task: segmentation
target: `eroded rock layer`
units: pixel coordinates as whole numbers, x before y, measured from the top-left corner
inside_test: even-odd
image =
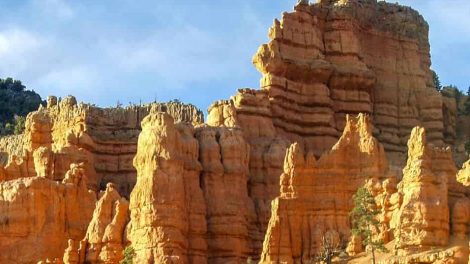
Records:
[[[54,97],[49,97],[47,108],[42,108],[28,116],[27,120],[31,125],[27,124],[25,133],[21,136],[10,137],[0,140],[0,159],[5,166],[10,160],[10,164],[17,164],[24,154],[23,149],[29,150],[34,149],[38,146],[46,146],[51,150],[59,155],[79,155],[75,152],[80,152],[88,161],[94,170],[93,175],[89,175],[90,188],[95,190],[104,189],[108,182],[113,182],[122,195],[129,196],[136,179],[136,172],[132,164],[132,160],[135,155],[137,147],[137,139],[141,129],[140,122],[151,110],[169,112],[177,121],[189,123],[194,125],[204,123],[203,113],[193,106],[174,102],[166,103],[155,103],[143,106],[132,106],[124,108],[100,108],[85,104],[77,104],[75,97],[68,97],[59,101]],[[57,179],[64,176],[64,168],[57,168],[54,177]],[[32,174],[27,171],[23,171],[21,176]]]
[[[28,115],[24,135],[0,138],[0,263],[119,263],[127,246],[135,263],[245,263],[259,260],[263,263],[308,263],[317,258],[325,237],[336,242],[351,263],[369,263],[359,236],[351,236],[349,217],[354,192],[362,185],[374,196],[380,224],[373,234],[384,241],[391,252],[379,256],[381,263],[466,263],[468,259],[468,241],[470,218],[469,162],[458,172],[450,149],[442,146],[459,141],[458,159],[462,158],[455,101],[444,98],[432,87],[427,24],[419,14],[410,8],[375,0],[319,0],[315,5],[300,0],[293,13],[283,13],[282,20],[275,20],[269,32],[270,42],[260,47],[252,61],[262,74],[259,90],[242,89],[228,100],[217,101],[209,107],[206,125],[201,110],[177,102],[105,109],[78,103],[72,96],[59,100],[50,96],[47,105]]]
[[[284,13],[281,20],[275,20],[269,31],[270,42],[261,46],[253,58],[254,65],[263,75],[260,82],[261,90],[241,89],[229,100],[216,102],[209,109],[208,124],[218,126],[239,126],[243,129],[246,139],[251,146],[249,184],[250,196],[253,200],[258,219],[254,228],[253,238],[258,246],[263,239],[269,219],[271,201],[279,195],[278,179],[281,172],[285,149],[294,142],[299,143],[306,152],[311,152],[317,158],[335,144],[344,128],[346,114],[366,113],[371,117],[373,133],[384,147],[391,168],[400,177],[406,160],[407,138],[413,127],[420,125],[426,129],[429,142],[436,145],[451,144],[455,141],[455,105],[443,99],[433,86],[431,75],[428,36],[428,25],[418,13],[410,8],[375,0],[362,1],[350,0],[346,1],[319,1],[315,4],[299,3],[291,13]],[[259,254],[260,248],[254,248],[254,255]]]
[[[72,238],[69,239],[67,248],[64,253],[63,262],[67,264],[98,263],[118,263],[123,259],[124,241],[124,231],[128,221],[128,211],[129,203],[126,199],[121,197],[110,182],[105,191],[100,193],[100,198],[96,205],[93,215],[86,232],[85,238],[80,241],[76,241]]]
[[[432,168],[433,166],[434,156],[439,155],[437,152],[446,150],[433,149],[427,145],[425,131],[422,127],[416,127],[412,132],[408,144],[408,157],[407,164],[403,171],[404,176],[398,191],[402,196],[401,206],[396,215],[394,221],[397,241],[396,242],[396,248],[401,248],[443,246],[447,245],[449,238],[449,221],[448,186],[449,176],[454,176],[444,174]]]
[[[51,259],[62,259],[62,255],[69,239],[80,239],[84,236],[87,226],[91,219],[96,199],[95,193],[88,190],[83,167],[74,164],[67,173],[63,181],[57,182],[42,176],[21,178],[0,183],[0,213],[1,217],[0,228],[0,248],[4,251],[0,255],[0,263],[35,263],[40,260]]]
[[[175,124],[172,117],[163,113],[152,113],[142,121],[142,132],[139,137],[137,154],[133,161],[137,171],[137,183],[131,194],[130,206],[131,220],[128,229],[128,238],[136,251],[136,262],[144,263],[240,263],[245,261],[250,253],[249,226],[250,219],[255,219],[254,212],[247,191],[247,181],[249,154],[249,147],[238,129],[201,127],[196,129],[184,124]]]
[[[319,253],[322,243],[322,238],[327,235],[345,245],[351,236],[349,218],[349,213],[352,208],[352,198],[357,189],[366,184],[375,195],[390,193],[386,187],[388,182],[393,181],[394,177],[388,172],[388,165],[382,145],[372,136],[371,125],[366,115],[360,115],[356,118],[348,117],[343,135],[330,151],[323,155],[317,161],[313,152],[305,152],[299,144],[295,143],[287,151],[284,163],[284,172],[281,177],[280,196],[272,201],[272,213],[264,242],[261,263],[303,263],[313,260]],[[390,241],[388,222],[384,220],[382,234],[386,241]],[[382,203],[380,208],[385,214],[387,205]]]
[[[241,91],[233,100],[239,115],[256,116],[260,119],[267,117],[277,133],[293,141],[301,142],[318,157],[335,143],[343,131],[345,114],[367,113],[373,117],[374,133],[392,158],[392,164],[402,165],[402,157],[406,150],[406,138],[414,126],[420,125],[426,128],[430,142],[441,145],[444,141],[444,133],[450,143],[455,137],[451,131],[444,131],[443,103],[441,96],[433,86],[431,78],[428,36],[428,25],[418,13],[410,8],[384,2],[351,0],[347,1],[321,1],[313,5],[298,4],[293,13],[284,13],[281,21],[275,20],[269,32],[270,42],[260,47],[253,59],[256,68],[263,74],[260,91]],[[245,118],[240,117],[240,125],[250,131],[250,123],[243,122]]]

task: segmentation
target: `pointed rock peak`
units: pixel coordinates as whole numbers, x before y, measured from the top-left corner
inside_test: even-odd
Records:
[[[284,173],[290,173],[295,168],[311,168],[315,167],[316,159],[313,152],[306,153],[301,145],[297,143],[294,143],[287,149],[284,164]]]
[[[355,117],[348,115],[346,117],[346,123],[343,132],[342,136],[333,148],[333,149],[337,149],[348,146],[356,146],[360,148],[361,152],[366,152],[370,153],[375,149],[378,144],[376,144],[376,140],[372,134],[372,127],[370,119],[368,115],[361,113]]]
[[[371,137],[372,135],[372,124],[369,115],[368,115],[361,113],[357,116],[356,126],[359,133],[361,137]]]
[[[458,172],[457,177],[457,181],[465,186],[470,186],[470,159],[464,163],[462,169]]]
[[[371,134],[372,128],[371,130],[371,126],[370,117],[366,114],[360,113],[356,116],[352,116],[348,114],[346,116],[346,123],[344,131],[362,131],[366,133],[364,134]]]
[[[356,132],[361,135],[367,136],[371,136],[372,135],[372,131],[370,119],[368,115],[361,113],[356,116],[346,115],[346,123],[345,128],[343,133]]]
[[[304,152],[301,146],[296,142],[291,145],[288,149],[286,153],[284,164],[284,171],[287,172],[294,168],[298,166],[303,167],[305,162],[304,157]]]
[[[423,157],[426,153],[426,132],[424,128],[418,126],[414,128],[413,129],[410,136],[410,137],[408,141],[408,160],[413,159],[419,159]]]
[[[106,188],[100,195],[100,199],[101,198],[104,196],[109,197],[109,199],[117,200],[121,199],[121,197],[118,191],[113,183],[107,183]]]

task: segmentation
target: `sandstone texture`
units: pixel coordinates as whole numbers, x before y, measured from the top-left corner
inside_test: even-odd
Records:
[[[127,237],[136,251],[136,262],[141,263],[239,263],[245,261],[250,252],[249,235],[249,218],[254,212],[247,191],[249,147],[238,129],[202,127],[195,129],[185,124],[175,124],[172,117],[164,113],[153,113],[142,120],[142,132],[139,137],[137,154],[133,161],[137,171],[137,183],[131,194],[130,207],[130,220]]]
[[[35,263],[39,260],[61,258],[68,239],[79,239],[84,236],[86,228],[91,219],[96,199],[95,194],[87,189],[86,176],[81,166],[73,164],[62,182],[58,182],[41,176],[21,178],[0,183],[0,213],[1,217],[0,228],[0,247],[2,251],[0,258],[0,263]]]
[[[258,111],[249,111],[251,115],[265,116],[269,118],[277,133],[283,135],[293,141],[301,142],[314,151],[317,158],[324,151],[330,149],[339,137],[343,129],[346,114],[366,113],[371,115],[374,126],[374,134],[382,143],[393,164],[401,165],[405,160],[401,158],[406,151],[406,139],[413,127],[419,125],[426,128],[430,142],[441,145],[444,141],[444,132],[443,99],[433,87],[431,79],[427,23],[417,12],[409,8],[380,1],[325,1],[310,6],[298,4],[294,13],[284,13],[281,21],[275,20],[269,31],[270,42],[260,47],[253,59],[255,66],[263,75],[261,82],[261,90],[251,92],[246,96],[242,90],[240,97],[251,97],[253,93],[264,99],[265,108],[257,107]],[[239,100],[241,105],[235,104],[242,114],[248,110],[249,100]],[[446,139],[452,143],[451,136]]]
[[[47,108],[42,108],[28,116],[25,135],[13,136],[0,139],[0,160],[4,166],[10,161],[11,166],[19,162],[25,154],[23,150],[30,152],[38,146],[47,146],[52,152],[57,152],[59,156],[79,155],[88,160],[89,166],[93,172],[88,176],[90,188],[96,191],[105,188],[107,182],[113,182],[119,191],[128,197],[136,180],[136,170],[131,164],[137,148],[137,139],[141,129],[140,122],[151,110],[167,112],[178,121],[190,123],[195,125],[204,123],[203,113],[193,106],[175,102],[165,103],[155,103],[147,105],[112,108],[100,108],[86,104],[77,104],[75,97],[68,97],[58,101],[56,97],[49,97]],[[64,168],[56,168],[54,179],[63,178]],[[64,164],[67,170],[68,165]]]
[[[319,253],[323,238],[327,236],[345,245],[351,237],[349,218],[349,213],[353,207],[352,202],[353,195],[360,186],[367,185],[375,195],[387,193],[387,177],[391,176],[388,171],[388,166],[383,146],[372,136],[371,125],[367,116],[361,114],[356,118],[348,116],[343,135],[330,151],[324,154],[317,160],[312,152],[305,152],[299,144],[295,143],[288,149],[284,163],[284,171],[280,180],[280,196],[272,201],[272,213],[264,243],[263,251],[260,263],[307,263],[313,260]],[[388,223],[385,216],[387,208],[386,204],[379,204],[384,214],[382,236],[388,240]]]
[[[128,221],[128,213],[129,203],[126,199],[121,197],[110,182],[104,192],[100,193],[100,198],[96,205],[93,215],[86,232],[85,238],[79,242],[72,239],[68,239],[68,246],[64,253],[63,262],[67,264],[98,263],[118,263],[123,259],[124,241],[124,231]]]
[[[370,256],[362,244],[362,238],[352,235],[349,214],[353,206],[353,195],[359,187],[366,187],[375,199],[379,225],[373,232],[374,236],[383,240],[390,252],[377,254],[379,263],[469,263],[470,187],[470,160],[459,166],[466,158],[462,147],[468,127],[458,127],[461,122],[456,101],[440,94],[433,86],[428,38],[428,25],[418,13],[410,8],[375,0],[320,0],[313,4],[299,0],[293,12],[283,14],[269,30],[270,42],[261,46],[253,57],[253,63],[261,73],[260,89],[241,89],[229,99],[214,102],[208,109],[207,121],[196,107],[177,102],[110,108],[102,108],[77,102],[74,97],[48,97],[47,105],[27,115],[25,133],[0,139],[0,263],[119,263],[124,257],[124,249],[133,249],[133,263],[210,263],[316,263],[327,239],[341,251],[339,263],[370,263]]]
[[[399,248],[420,247],[443,246],[448,245],[449,235],[449,215],[448,192],[448,175],[441,173],[433,169],[433,157],[441,150],[435,149],[431,149],[426,143],[426,136],[424,128],[416,127],[412,132],[408,144],[408,160],[403,172],[403,179],[399,186],[399,192],[402,196],[401,206],[396,215],[394,221],[397,241],[395,245]]]

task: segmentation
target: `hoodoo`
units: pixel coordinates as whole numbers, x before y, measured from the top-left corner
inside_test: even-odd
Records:
[[[313,4],[299,0],[293,11],[275,20],[268,33],[270,41],[259,48],[253,58],[254,65],[262,74],[259,89],[241,89],[229,99],[217,101],[209,107],[206,122],[201,111],[190,105],[175,102],[113,108],[102,108],[77,102],[72,96],[60,100],[51,96],[46,104],[27,116],[25,133],[0,139],[0,263],[118,263],[125,258],[137,263],[316,263],[325,248],[325,239],[335,244],[334,259],[343,263],[370,263],[370,257],[361,237],[353,234],[350,214],[356,190],[363,187],[371,194],[378,224],[371,232],[373,237],[382,240],[386,251],[376,255],[379,263],[469,263],[470,186],[470,160],[459,171],[453,159],[453,148],[456,141],[456,103],[435,90],[432,78],[427,22],[411,8],[374,0],[320,0]]]

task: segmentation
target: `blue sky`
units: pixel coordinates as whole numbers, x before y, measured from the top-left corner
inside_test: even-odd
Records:
[[[208,0],[99,0],[68,1],[64,0],[0,0],[0,77],[10,76],[23,81],[29,89],[33,89],[44,97],[51,94],[59,96],[74,95],[81,101],[91,102],[101,106],[111,106],[117,103],[161,101],[176,99],[193,103],[205,111],[213,101],[230,97],[238,88],[259,86],[260,75],[252,65],[251,58],[261,44],[267,42],[267,31],[274,18],[279,17],[283,11],[291,11],[295,0],[222,0],[218,1]],[[443,84],[455,84],[465,91],[470,84],[470,0],[400,0],[399,3],[412,6],[424,15],[431,27],[430,37],[432,50],[433,67],[439,74]]]

